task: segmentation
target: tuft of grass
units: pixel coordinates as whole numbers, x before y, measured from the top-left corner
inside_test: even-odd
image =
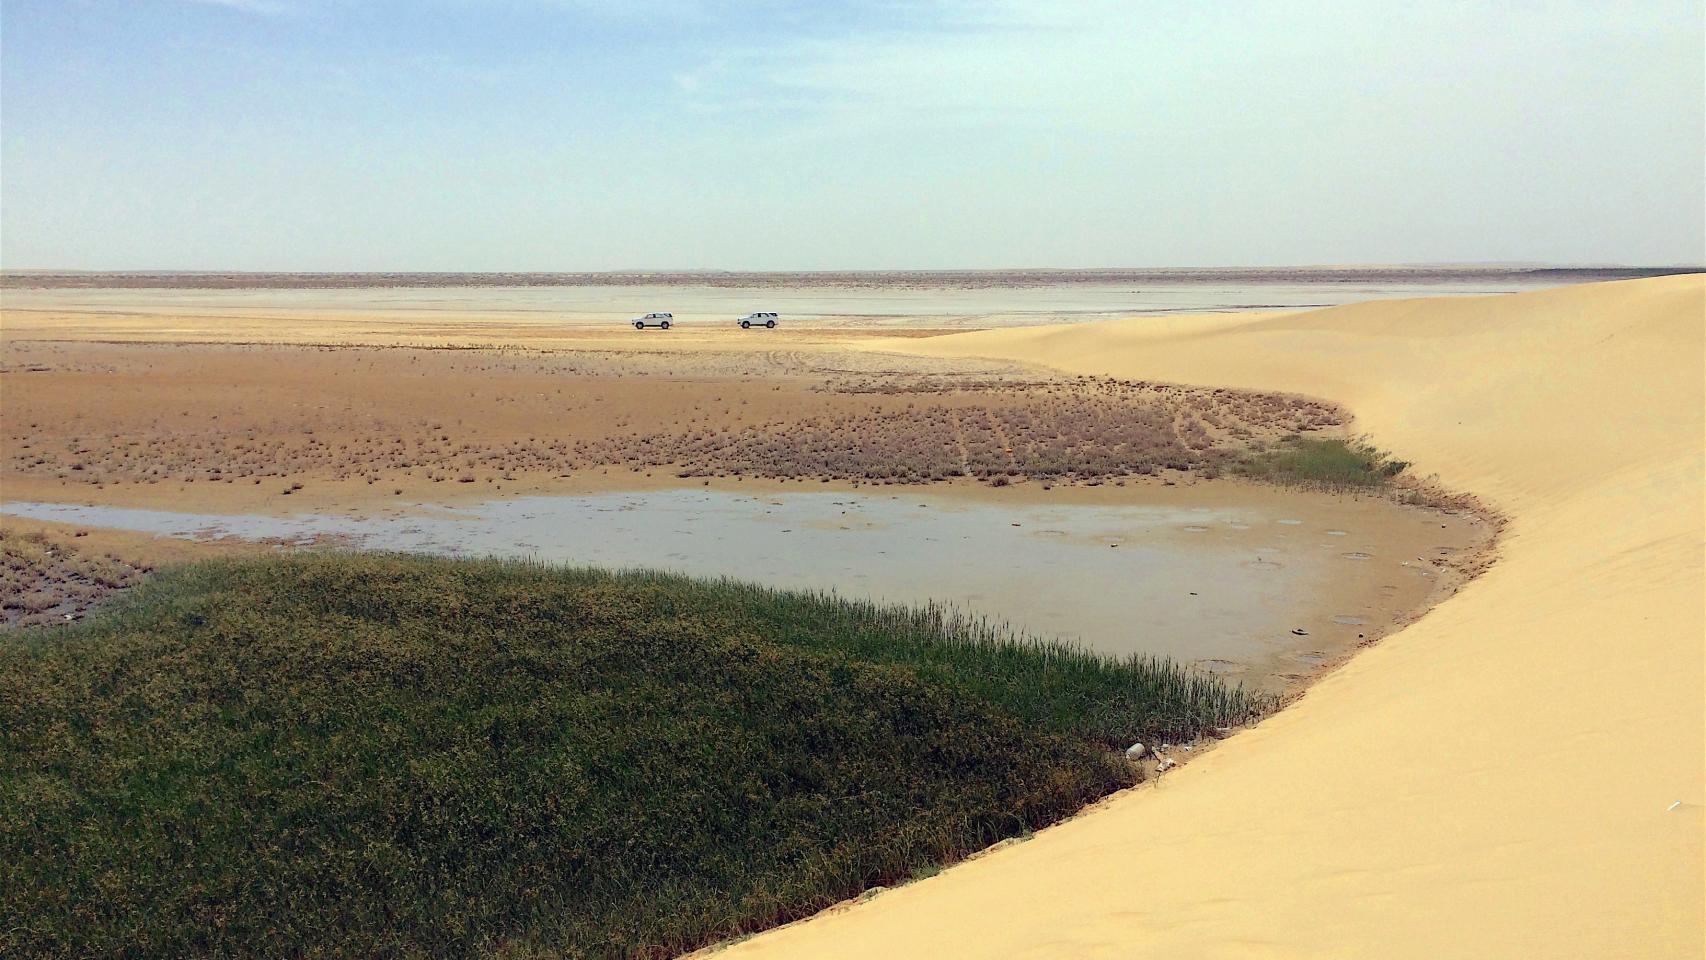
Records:
[[[669,575],[366,554],[305,554],[212,563],[167,572],[80,627],[0,634],[0,915],[0,955],[665,956],[795,919],[873,886],[903,881],[1007,837],[1027,834],[1134,780],[1136,770],[1111,750],[1134,739],[1174,739],[1257,715],[1271,703],[1155,660],[1115,661],[1028,638],[941,607],[901,608]]]
[[[1389,458],[1388,454],[1362,440],[1289,436],[1274,444],[1244,457],[1238,464],[1237,472],[1252,478],[1276,483],[1325,489],[1370,489],[1384,487],[1410,465],[1406,462]]]

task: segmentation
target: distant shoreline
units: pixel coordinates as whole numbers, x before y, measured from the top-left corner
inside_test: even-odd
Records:
[[[1162,285],[1189,285],[1211,283],[1260,284],[1448,283],[1494,281],[1551,285],[1633,279],[1706,272],[1706,266],[1502,266],[1448,265],[1341,267],[810,271],[408,272],[92,271],[0,270],[0,289],[305,289],[652,286],[769,287],[781,285],[841,288],[956,289],[1135,283]]]

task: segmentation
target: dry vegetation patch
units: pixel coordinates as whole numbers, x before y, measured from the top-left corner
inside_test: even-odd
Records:
[[[998,365],[960,366],[844,350],[664,352],[262,348],[199,346],[24,343],[8,345],[1,370],[9,405],[0,467],[7,475],[79,488],[167,484],[248,485],[282,496],[317,478],[364,483],[381,492],[420,482],[475,484],[569,476],[595,470],[663,471],[682,477],[740,477],[912,484],[968,477],[997,484],[1026,479],[1096,483],[1175,470],[1217,476],[1266,443],[1341,426],[1342,414],[1328,405],[1295,397],[1089,378],[1045,377]]]
[[[0,626],[23,626],[71,622],[82,618],[92,606],[119,590],[135,585],[149,568],[135,566],[110,553],[84,551],[34,531],[21,533],[0,528]]]

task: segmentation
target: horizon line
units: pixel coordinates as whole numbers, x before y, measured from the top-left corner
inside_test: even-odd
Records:
[[[471,276],[494,275],[533,276],[753,275],[1087,273],[1283,271],[1441,270],[1452,269],[1532,271],[1539,270],[1660,270],[1684,272],[1706,272],[1706,263],[1634,263],[1623,261],[1441,261],[1191,265],[1177,266],[1070,266],[773,268],[673,267],[633,267],[590,269],[514,269],[508,268],[442,269],[395,268],[391,269],[191,268],[153,267],[97,268],[65,267],[0,267],[0,275],[217,276]]]

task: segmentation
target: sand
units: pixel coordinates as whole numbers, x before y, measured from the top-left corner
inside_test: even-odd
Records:
[[[1022,359],[1073,371],[1306,392],[1348,405],[1361,426],[1450,485],[1480,493],[1511,519],[1498,564],[1451,599],[1314,687],[1298,703],[1194,763],[1033,838],[924,880],[737,945],[726,957],[1700,957],[1703,943],[1703,676],[1703,375],[1706,281],[1697,276],[1609,283],[1512,296],[1354,305],[1289,316],[1183,319],[983,333],[891,346],[940,354]]]

